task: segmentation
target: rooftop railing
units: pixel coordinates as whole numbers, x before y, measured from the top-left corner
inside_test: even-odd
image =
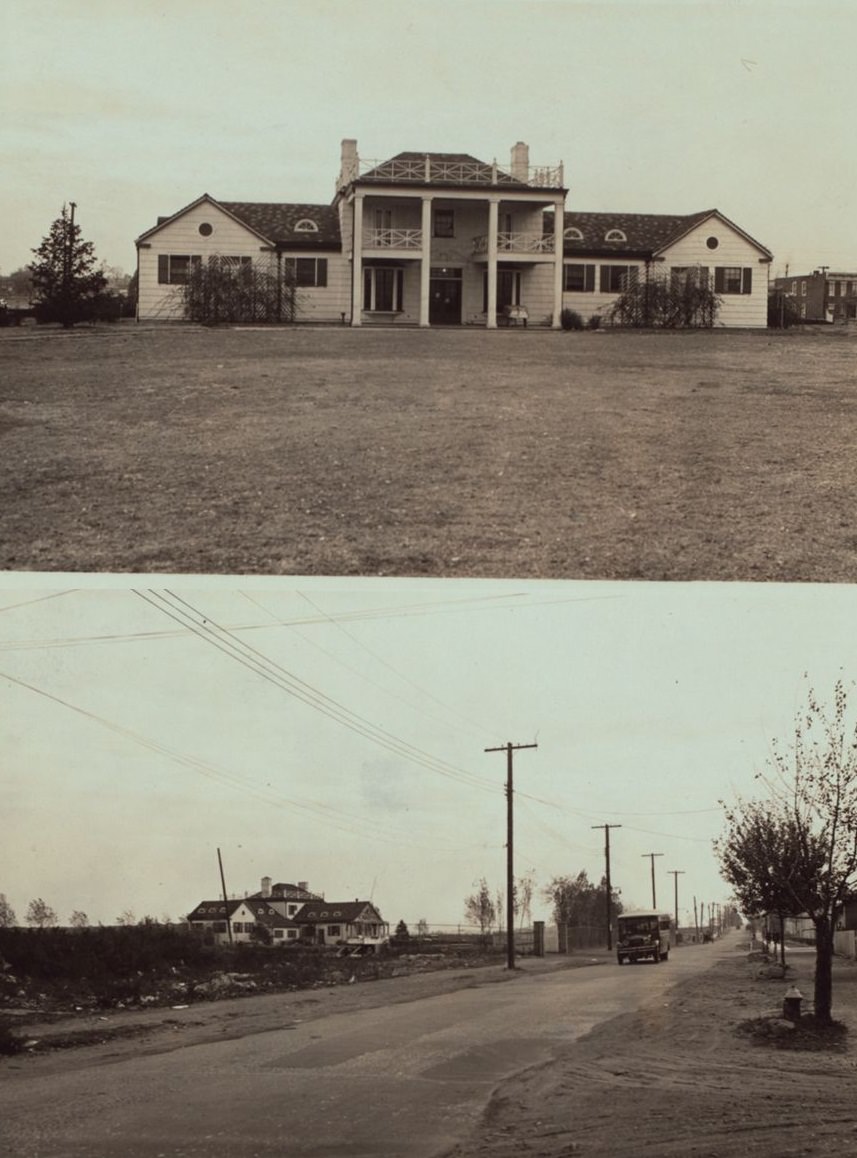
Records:
[[[445,160],[427,156],[422,157],[395,158],[385,161],[357,160],[349,173],[343,173],[343,183],[358,179],[380,183],[404,183],[493,186],[525,186],[533,188],[564,188],[563,164],[552,166],[529,166],[509,171],[500,168],[496,163],[488,164],[474,160]]]

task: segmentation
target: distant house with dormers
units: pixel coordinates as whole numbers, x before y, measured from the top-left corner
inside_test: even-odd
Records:
[[[463,153],[402,152],[384,161],[360,158],[355,140],[345,138],[331,204],[262,203],[219,200],[206,194],[158,222],[138,237],[138,320],[175,320],[183,317],[182,293],[194,267],[216,257],[235,267],[254,265],[296,289],[297,321],[362,325],[481,326],[489,329],[514,322],[557,329],[563,308],[604,317],[629,280],[665,271],[677,278],[702,269],[721,300],[718,326],[766,326],[769,251],[716,209],[690,215],[567,212],[563,164],[531,165],[528,145],[515,143],[507,166]]]
[[[203,934],[208,934],[218,943],[247,943],[260,940],[258,926],[263,927],[275,946],[300,941],[321,945],[336,945],[351,941],[385,938],[390,930],[377,908],[370,901],[331,902],[309,891],[307,882],[273,884],[270,877],[264,877],[258,892],[240,899],[202,901],[187,917],[190,927]]]

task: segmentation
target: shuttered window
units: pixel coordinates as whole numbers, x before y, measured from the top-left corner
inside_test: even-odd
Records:
[[[600,270],[600,288],[602,293],[622,293],[632,284],[636,283],[639,269],[635,266],[619,265],[601,265]]]
[[[564,292],[595,292],[595,276],[596,268],[594,264],[574,263],[567,263],[564,267]]]
[[[159,254],[158,259],[158,283],[172,285],[187,284],[192,266],[198,266],[201,260],[200,255],[179,255]]]
[[[287,275],[294,279],[294,284],[299,287],[322,288],[327,287],[327,258],[285,258],[284,268]]]
[[[715,292],[719,294],[752,294],[752,267],[733,267],[717,266],[715,270]]]

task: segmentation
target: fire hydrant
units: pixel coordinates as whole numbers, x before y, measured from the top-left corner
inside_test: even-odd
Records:
[[[801,1015],[801,1008],[802,994],[795,986],[791,986],[786,993],[783,1002],[783,1017],[788,1020],[795,1021],[799,1020]]]

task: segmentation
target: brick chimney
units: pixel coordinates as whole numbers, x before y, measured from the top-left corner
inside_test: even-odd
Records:
[[[510,175],[516,180],[527,183],[529,178],[529,147],[526,143],[519,141],[512,147],[511,156]]]
[[[272,882],[270,877],[266,876],[261,879],[261,892],[263,897],[267,898],[271,896],[271,888]]]
[[[309,892],[308,883],[307,881],[298,881],[297,884],[298,889],[305,892]]]
[[[359,175],[359,163],[356,139],[343,139],[341,143],[341,166],[339,180],[339,188],[346,186]]]

